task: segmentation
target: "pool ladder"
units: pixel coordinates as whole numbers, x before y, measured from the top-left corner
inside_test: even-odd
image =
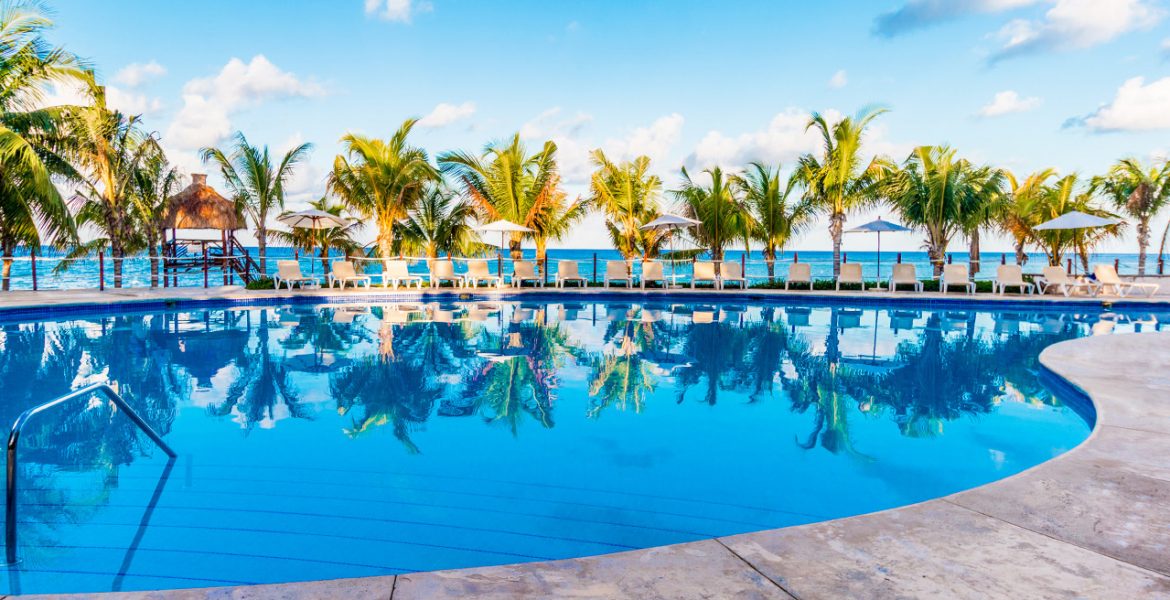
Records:
[[[6,563],[10,565],[17,563],[17,470],[18,466],[17,451],[21,432],[29,419],[46,410],[77,399],[90,397],[95,394],[103,394],[173,460],[177,455],[161,438],[154,430],[108,383],[97,383],[80,389],[24,411],[14,422],[9,436],[7,450],[5,541],[6,551]]]

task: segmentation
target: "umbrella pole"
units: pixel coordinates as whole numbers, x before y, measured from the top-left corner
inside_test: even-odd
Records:
[[[881,233],[880,230],[877,234],[877,283],[875,287],[876,290],[882,290],[881,269],[881,250],[880,237]],[[876,316],[875,318],[875,328],[876,326]]]

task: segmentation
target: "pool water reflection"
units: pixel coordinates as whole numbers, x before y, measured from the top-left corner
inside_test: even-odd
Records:
[[[350,577],[591,555],[843,517],[929,499],[1008,476],[1071,449],[1088,435],[1093,412],[1083,399],[1051,391],[1041,381],[1037,356],[1049,344],[1085,335],[1159,328],[1168,314],[1024,312],[756,304],[488,302],[255,307],[0,325],[0,416],[8,424],[24,409],[88,383],[111,380],[180,455],[173,465],[128,423],[99,402],[66,410],[31,423],[22,442],[19,568],[10,569],[7,593],[152,589]]]

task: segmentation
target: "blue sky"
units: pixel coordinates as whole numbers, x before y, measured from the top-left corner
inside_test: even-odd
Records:
[[[791,165],[798,154],[815,148],[815,139],[803,131],[809,110],[842,115],[876,103],[889,108],[870,135],[870,149],[901,159],[916,144],[951,144],[964,156],[1022,173],[1050,166],[1065,172],[1099,173],[1120,156],[1158,157],[1170,151],[1170,6],[1167,0],[867,0],[811,2],[612,1],[360,0],[189,3],[118,0],[52,0],[58,27],[52,38],[92,61],[109,86],[111,101],[128,112],[143,113],[147,127],[160,133],[172,159],[190,172],[201,170],[194,151],[240,130],[252,141],[283,149],[304,140],[316,144],[311,163],[294,182],[296,203],[319,196],[340,135],[348,131],[387,136],[407,116],[424,118],[413,140],[433,154],[452,148],[476,148],[519,131],[533,146],[550,137],[558,143],[567,187],[574,194],[585,192],[589,150],[600,147],[618,158],[648,153],[657,172],[673,187],[679,167],[732,166],[754,159]],[[596,247],[608,245],[599,217],[593,216],[561,246]],[[804,249],[827,249],[831,241],[820,225],[795,244]],[[919,236],[886,236],[886,248],[918,249]],[[848,239],[852,249],[869,249],[872,239]],[[1133,236],[1106,249],[1130,251]],[[984,246],[1004,250],[1008,245],[991,240]],[[850,218],[858,224],[875,213]]]

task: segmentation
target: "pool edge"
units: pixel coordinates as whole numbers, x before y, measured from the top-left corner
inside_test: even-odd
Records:
[[[1053,344],[1039,355],[1043,367],[1089,398],[1097,418],[1088,439],[1066,453],[1006,478],[941,498],[843,519],[621,553],[555,561],[369,578],[239,587],[74,595],[33,595],[25,598],[92,597],[125,599],[342,597],[346,598],[531,597],[676,597],[754,595],[762,597],[856,597],[968,595],[1045,597],[1058,595],[1109,596],[1170,594],[1170,559],[1157,550],[1169,544],[1166,516],[1155,510],[1135,512],[1133,506],[1170,505],[1170,467],[1140,451],[1148,446],[1170,449],[1170,402],[1157,397],[1170,389],[1168,376],[1157,374],[1170,352],[1170,333],[1144,333],[1083,338]],[[376,294],[304,294],[317,302],[370,301]],[[260,295],[240,304],[269,304],[289,295]],[[767,299],[812,298],[808,295],[761,294]],[[95,305],[107,310],[124,302]],[[832,295],[837,300],[850,301],[856,298]],[[221,297],[183,300],[233,300]]]

